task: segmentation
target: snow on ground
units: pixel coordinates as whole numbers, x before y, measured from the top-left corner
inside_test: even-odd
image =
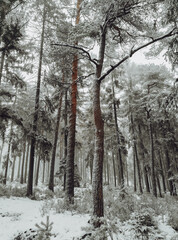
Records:
[[[170,240],[174,238],[176,240],[178,240],[178,233],[176,233],[176,231],[170,226],[165,223],[162,217],[157,217],[158,227],[158,228],[160,231],[161,232],[165,235],[165,239],[168,240]]]
[[[37,201],[31,200],[27,198],[20,198],[12,197],[10,198],[0,198],[0,239],[5,240],[13,240],[14,237],[18,235],[19,232],[23,232],[31,228],[36,229],[35,225],[36,223],[40,224],[42,221],[46,223],[46,216],[42,217],[40,209],[45,201]],[[88,225],[89,215],[80,215],[76,214],[74,215],[70,212],[68,212],[57,214],[51,211],[49,215],[49,220],[54,223],[52,229],[52,233],[59,234],[53,239],[60,240],[71,240],[76,238],[82,236],[85,232],[81,230],[82,227],[86,227]]]

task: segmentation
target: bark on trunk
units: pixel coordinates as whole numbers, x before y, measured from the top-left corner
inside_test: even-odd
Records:
[[[112,158],[113,166],[114,180],[114,185],[116,188],[116,176],[115,165],[114,152],[112,148]]]
[[[100,84],[101,83],[96,80],[95,79],[93,89],[94,94],[93,99],[94,116],[95,126],[95,151],[93,169],[93,177],[92,181],[93,195],[93,204],[94,208],[93,212],[94,216],[98,217],[102,217],[104,216],[103,195],[103,176],[102,178],[103,172],[103,167],[104,147],[104,124],[102,118],[100,106]],[[99,223],[97,223],[96,226],[99,226]]]
[[[19,158],[18,167],[17,178],[19,181],[20,175],[20,171],[21,161],[22,155],[20,155]]]
[[[68,91],[66,88],[65,95],[65,108],[64,123],[65,127],[64,140],[64,156],[65,162],[66,164],[67,154],[67,149],[68,133],[67,125],[68,121],[68,116],[67,114],[68,108],[67,95]],[[64,185],[63,189],[65,192],[66,184],[66,168],[64,171],[64,180],[63,185]]]
[[[101,39],[99,53],[99,59],[98,63],[96,67],[96,79],[94,79],[93,88],[93,110],[94,114],[95,132],[95,151],[94,155],[93,172],[92,186],[93,196],[93,215],[98,218],[103,217],[104,215],[103,191],[103,170],[104,148],[104,123],[102,117],[100,103],[100,88],[101,82],[97,80],[101,75],[103,65],[105,49],[106,39],[106,30],[107,29],[103,28],[101,34]],[[100,227],[101,223],[99,219],[93,223],[95,227]]]
[[[59,98],[58,111],[57,116],[57,120],[55,130],[54,142],[53,143],[52,154],[50,170],[49,183],[49,190],[53,191],[54,193],[54,175],[55,161],[56,151],[58,138],[59,132],[59,128],[61,113],[62,101],[63,95],[63,91],[61,90]],[[63,77],[63,83],[64,81],[64,75]]]
[[[33,124],[32,131],[33,129],[33,134],[31,138],[31,146],[30,153],[29,170],[28,177],[27,192],[27,196],[29,196],[29,197],[33,195],[33,181],[34,163],[35,153],[36,135],[35,137],[37,130],[38,115],[39,107],[40,89],[41,78],[42,62],[43,53],[44,37],[45,24],[46,16],[46,11],[45,6],[44,4],[43,15],[43,20],[41,37],[40,52],[39,62],[38,73],[37,86],[36,90],[35,107],[35,111],[33,120]]]
[[[69,124],[68,143],[67,157],[66,166],[66,200],[69,204],[73,204],[74,202],[74,166],[75,146],[75,135],[76,121],[76,117],[77,97],[77,87],[78,67],[78,57],[77,53],[74,57],[72,67],[72,77],[71,96],[71,106],[69,120]],[[80,16],[80,6],[81,0],[77,0],[77,7],[76,26],[79,22]],[[76,45],[78,44],[76,41]]]
[[[130,117],[131,121],[132,134],[133,138],[133,149],[136,163],[138,178],[139,190],[141,194],[143,193],[141,181],[141,174],[140,165],[140,161],[138,155],[136,140],[134,126],[134,121],[132,113],[131,113]]]
[[[43,163],[43,172],[42,179],[42,183],[44,183],[45,179],[45,172],[46,160],[44,160]]]
[[[133,151],[133,159],[134,173],[134,192],[138,191],[137,190],[137,186],[136,175],[136,163],[135,156],[134,147],[132,151]]]
[[[116,132],[118,147],[118,152],[119,160],[118,158],[119,162],[118,160],[119,164],[119,173],[121,181],[121,190],[125,189],[124,188],[124,176],[123,163],[121,149],[120,145],[121,145],[120,137],[119,133],[119,129],[117,119],[117,111],[115,99],[114,84],[112,80],[112,84],[113,98],[113,102],[114,116],[115,124]]]
[[[24,181],[24,183],[26,183],[27,177],[27,170],[28,166],[29,152],[30,146],[30,142],[28,142],[26,154],[25,168]]]
[[[13,163],[11,175],[11,182],[13,182],[14,178],[15,165],[16,161],[16,156],[14,156],[13,159]]]
[[[160,151],[158,151],[159,165],[160,163],[161,173],[162,180],[163,190],[165,194],[166,192],[166,187],[165,178],[163,166],[162,161],[161,155]]]
[[[23,152],[22,163],[21,170],[20,183],[23,184],[24,178],[24,168],[25,160],[26,146],[26,136],[24,139],[23,148]]]
[[[1,58],[0,71],[0,86],[2,81],[2,76],[4,64],[5,58],[5,51],[6,50],[2,51]]]
[[[151,168],[151,174],[152,182],[153,194],[156,198],[157,196],[156,180],[155,171],[155,160],[154,151],[154,147],[153,132],[151,119],[150,115],[150,111],[147,110],[147,116],[149,127],[150,144],[150,152]]]
[[[5,173],[3,181],[3,184],[6,185],[7,179],[8,170],[9,162],[10,151],[12,138],[13,128],[13,122],[11,122],[10,135],[8,144],[8,148],[6,160]]]
[[[39,174],[40,165],[41,155],[40,145],[39,147],[39,151],[37,163],[36,171],[35,182],[35,186],[39,185],[38,184]]]

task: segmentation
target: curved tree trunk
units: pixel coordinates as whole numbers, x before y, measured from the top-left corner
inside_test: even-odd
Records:
[[[77,87],[78,67],[78,56],[76,53],[74,56],[72,67],[72,77],[71,96],[71,106],[69,119],[69,123],[68,142],[67,156],[66,165],[66,201],[71,204],[75,203],[74,202],[74,166],[75,146],[75,137],[76,121],[76,117],[77,97]],[[80,6],[81,0],[77,0],[77,7],[76,26],[79,22],[80,16]],[[76,45],[78,44],[77,42]]]
[[[38,115],[39,107],[40,89],[41,79],[42,61],[43,54],[44,36],[45,25],[46,15],[46,11],[45,6],[44,4],[43,16],[43,20],[41,37],[40,52],[39,62],[38,75],[36,92],[35,105],[35,110],[33,120],[33,125],[32,127],[33,133],[31,137],[31,146],[30,153],[29,170],[28,177],[27,192],[27,196],[29,196],[29,197],[33,195],[33,181],[34,163],[35,153],[36,135],[35,137],[37,130]]]

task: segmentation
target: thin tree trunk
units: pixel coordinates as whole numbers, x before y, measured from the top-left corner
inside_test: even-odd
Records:
[[[107,175],[107,183],[109,186],[110,182],[110,173],[109,162],[108,155],[106,159]]]
[[[3,69],[5,58],[5,51],[6,50],[2,51],[1,58],[0,71],[0,84],[1,86],[2,78]]]
[[[154,150],[154,146],[153,133],[152,124],[150,116],[150,111],[147,110],[147,116],[149,127],[150,143],[150,152],[151,168],[151,176],[152,180],[153,194],[156,198],[157,196],[156,180],[155,171],[155,161]]]
[[[3,138],[1,147],[0,160],[0,164],[1,166],[2,156],[4,145],[4,140]]]
[[[40,145],[39,147],[39,151],[37,163],[36,171],[35,182],[35,186],[39,185],[38,184],[39,174],[40,164],[41,156]]]
[[[45,177],[45,172],[46,160],[44,158],[43,165],[43,172],[42,179],[42,183],[44,183]]]
[[[21,169],[20,183],[23,184],[24,178],[24,168],[25,160],[26,146],[26,137],[24,137],[23,150],[22,164]]]
[[[61,90],[59,98],[58,111],[57,116],[57,120],[55,130],[54,142],[53,143],[52,154],[50,170],[49,183],[49,190],[54,191],[54,174],[55,162],[56,150],[58,138],[59,132],[59,128],[61,113],[62,101],[63,95],[63,91]],[[63,83],[64,81],[64,74],[63,76]]]
[[[134,172],[134,192],[138,191],[137,190],[137,186],[136,175],[136,165],[135,154],[134,147],[132,151],[133,151],[133,158]]]
[[[165,148],[165,156],[166,162],[165,160],[166,164],[166,167],[168,180],[168,184],[171,197],[172,196],[177,195],[173,180],[170,180],[171,176],[172,178],[171,163],[169,155],[167,148],[166,146]]]
[[[115,164],[114,153],[112,149],[112,158],[113,166],[114,180],[114,185],[116,188],[116,175]]]
[[[145,181],[146,188],[146,192],[150,193],[150,189],[148,177],[147,171],[147,167],[145,166],[143,166],[144,177]]]
[[[5,175],[3,180],[3,184],[6,185],[7,179],[8,169],[9,163],[9,159],[11,144],[12,139],[13,127],[13,122],[11,121],[10,133],[8,145],[8,148],[6,160],[5,171]]]
[[[11,182],[13,182],[14,178],[15,165],[16,161],[16,156],[13,157],[13,162],[11,176]]]
[[[30,146],[30,142],[28,142],[26,154],[25,168],[24,181],[24,183],[26,183],[27,177],[27,170],[28,166],[29,152]]]
[[[132,113],[131,113],[130,117],[131,121],[131,125],[133,138],[133,149],[136,163],[137,169],[138,178],[139,190],[142,195],[143,192],[141,182],[141,176],[140,163],[138,155],[136,140],[134,126],[134,121]]]
[[[165,178],[163,166],[162,161],[161,154],[159,150],[158,153],[158,157],[161,170],[161,174],[163,189],[164,193],[166,193],[166,187]]]
[[[159,177],[158,172],[156,175],[157,183],[159,194],[160,197],[162,197],[161,188]]]
[[[69,204],[73,204],[74,202],[74,166],[75,146],[75,137],[76,121],[76,117],[77,97],[77,87],[78,67],[78,56],[76,53],[74,56],[72,67],[72,76],[71,95],[71,106],[69,120],[69,124],[68,143],[67,157],[66,164],[66,200]],[[81,0],[77,0],[77,8],[76,25],[79,24],[80,16],[80,6]],[[78,45],[77,41],[75,44]]]
[[[114,86],[113,80],[112,78],[112,83],[113,99],[113,103],[114,115],[115,125],[116,131],[117,141],[118,147],[117,145],[118,150],[119,162],[119,170],[121,181],[121,190],[125,189],[124,188],[124,176],[123,163],[121,149],[120,144],[121,146],[120,136],[118,124],[117,119],[117,112],[115,99],[115,95]]]
[[[67,126],[68,120],[68,116],[67,118],[68,114],[67,116],[68,107],[67,96],[68,91],[66,88],[65,95],[65,107],[64,122],[65,131],[64,136],[64,156],[65,162],[66,164],[67,154],[67,148],[68,132]],[[64,180],[63,185],[64,185],[63,189],[65,192],[66,184],[66,169],[65,167],[64,174]]]
[[[20,171],[21,161],[22,155],[20,154],[19,158],[18,167],[17,178],[19,181],[20,177]]]
[[[33,132],[31,138],[31,146],[30,153],[29,170],[28,177],[27,192],[27,196],[29,196],[29,197],[33,195],[33,179],[34,165],[35,149],[36,137],[35,135],[37,131],[38,115],[39,107],[40,89],[41,78],[42,64],[43,51],[44,39],[45,23],[46,17],[46,13],[45,4],[44,2],[43,16],[43,20],[41,37],[40,52],[39,62],[38,73],[37,86],[36,90],[35,107],[35,111],[33,119],[33,127],[32,125]]]

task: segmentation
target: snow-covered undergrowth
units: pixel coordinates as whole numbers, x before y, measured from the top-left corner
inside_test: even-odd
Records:
[[[69,207],[65,204],[63,191],[59,188],[55,188],[55,193],[53,194],[44,187],[35,189],[35,196],[36,200],[32,200],[24,197],[25,187],[19,185],[4,187],[0,185],[0,239],[5,240],[19,240],[29,239],[27,238],[22,238],[22,233],[26,232],[26,237],[29,229],[33,232],[35,230],[36,235],[38,231],[38,240],[54,239],[59,240],[75,240],[80,239],[88,233],[84,239],[97,240],[103,239],[120,240],[138,240],[136,239],[155,240],[161,239],[168,240],[178,240],[178,215],[178,202],[176,198],[168,196],[157,199],[148,194],[140,195],[132,194],[128,190],[124,197],[120,195],[120,191],[112,188],[106,187],[104,191],[105,207],[105,217],[101,219],[102,223],[100,229],[95,229],[88,222],[92,223],[91,215],[92,211],[92,200],[91,189],[79,188],[75,188],[75,204]],[[47,228],[45,224],[47,220],[49,215],[49,225],[53,229],[44,230]],[[49,238],[44,238],[44,233],[48,233]],[[54,224],[50,225],[51,221]]]

